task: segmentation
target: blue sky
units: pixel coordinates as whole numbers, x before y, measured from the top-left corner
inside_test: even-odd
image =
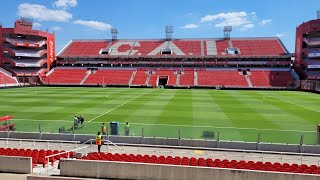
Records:
[[[224,25],[233,25],[232,37],[262,37],[279,36],[290,52],[294,52],[295,33],[295,29],[300,23],[316,18],[317,5],[320,0],[307,0],[308,3],[304,3],[300,0],[242,0],[238,1],[234,0],[116,0],[112,1],[108,0],[7,0],[0,5],[0,21],[4,27],[12,27],[14,21],[22,16],[32,18],[35,24],[35,28],[44,30],[55,31],[57,44],[56,48],[59,52],[71,39],[105,39],[110,38],[110,27],[116,27],[119,31],[118,38],[122,39],[153,38],[164,38],[164,25],[174,25],[174,38],[218,38],[223,37],[222,29]]]

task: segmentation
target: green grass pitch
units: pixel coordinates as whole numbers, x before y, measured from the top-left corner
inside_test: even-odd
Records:
[[[215,132],[213,139],[257,142],[259,133],[260,142],[299,144],[302,135],[305,144],[317,144],[316,125],[320,123],[320,96],[312,93],[283,91],[251,91],[229,90],[225,91],[217,90],[182,90],[160,89],[106,88],[31,87],[26,88],[4,89],[0,90],[0,116],[11,115],[15,117],[14,122],[18,131],[39,132],[39,126],[42,132],[58,132],[58,128],[63,126],[67,129],[72,129],[74,115],[82,115],[85,119],[84,127],[74,131],[80,134],[95,134],[100,130],[101,122],[117,121],[121,123],[119,134],[123,134],[123,123],[130,122],[130,135],[135,136],[157,137],[199,139],[203,138],[203,131]]]

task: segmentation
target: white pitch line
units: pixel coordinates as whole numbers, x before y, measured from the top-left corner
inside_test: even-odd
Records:
[[[277,99],[282,101],[285,102],[298,106],[302,107],[309,110],[314,111],[319,113],[320,111],[307,107],[293,102],[280,98],[271,96],[266,96],[264,97],[269,97]]]
[[[156,127],[159,126],[177,127],[181,127],[198,128],[211,128],[224,129],[228,129],[251,130],[264,131],[262,130],[268,131],[272,131],[289,132],[317,132],[315,131],[311,131],[293,130],[289,130],[271,129],[266,129],[250,128],[246,128],[230,127],[224,127],[206,126],[200,126],[186,125],[182,125],[164,124],[157,124],[139,123],[131,123],[129,124],[136,125],[154,126]],[[39,122],[43,121],[48,122],[67,122],[71,123],[74,121],[70,120],[71,121],[65,120],[44,120],[26,119],[13,119],[13,121],[30,121]],[[106,122],[90,122],[93,123],[108,123]]]
[[[154,89],[152,90],[147,92],[143,94],[137,96],[119,105],[109,110],[104,113],[93,118],[88,121],[89,122],[90,122],[102,116],[107,114],[120,107],[136,99],[149,93],[153,91],[154,91]]]

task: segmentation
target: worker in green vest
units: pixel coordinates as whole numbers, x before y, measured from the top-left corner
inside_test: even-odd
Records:
[[[129,125],[127,121],[126,124],[124,128],[125,132],[125,136],[129,136],[130,125]]]
[[[103,135],[107,135],[107,127],[104,122],[103,124],[102,122],[101,130]]]
[[[102,139],[103,139],[101,134],[100,133],[99,131],[96,136],[96,145],[98,145],[98,153],[100,153],[100,151],[102,143]]]

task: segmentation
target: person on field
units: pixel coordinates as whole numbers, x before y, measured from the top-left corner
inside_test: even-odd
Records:
[[[74,118],[74,129],[77,129],[78,127],[78,117],[76,115]]]
[[[102,142],[103,138],[101,134],[100,133],[99,131],[96,136],[96,144],[98,147],[98,153],[100,153]]]
[[[107,130],[108,132],[107,127],[104,122],[103,124],[102,122],[101,131],[103,135],[107,135]]]
[[[125,136],[129,136],[130,125],[129,125],[127,121],[126,124],[124,128],[125,132]]]
[[[80,114],[79,121],[81,125],[81,129],[83,127],[84,119]]]

